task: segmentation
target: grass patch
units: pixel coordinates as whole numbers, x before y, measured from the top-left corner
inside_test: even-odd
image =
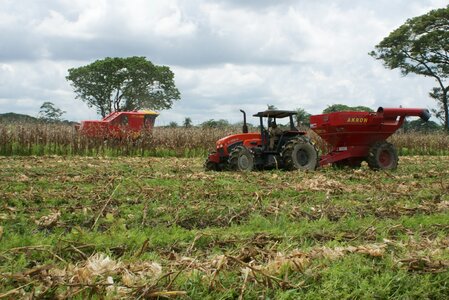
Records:
[[[397,172],[373,172],[365,165],[359,170],[335,170],[328,168],[309,173],[276,171],[247,173],[215,172],[202,172],[202,159],[163,157],[82,157],[30,156],[26,157],[1,157],[0,196],[2,203],[0,214],[0,294],[21,298],[33,295],[45,298],[64,297],[82,299],[87,297],[142,298],[177,296],[198,299],[270,298],[274,299],[359,298],[442,298],[449,293],[449,256],[447,252],[449,231],[449,159],[445,157],[402,157]]]

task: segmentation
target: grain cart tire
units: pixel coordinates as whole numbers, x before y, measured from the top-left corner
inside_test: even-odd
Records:
[[[237,171],[248,172],[253,170],[255,166],[254,157],[254,156],[246,147],[242,146],[236,146],[231,152],[229,156],[228,163],[231,170]]]
[[[397,168],[398,163],[399,159],[398,156],[397,151],[394,146],[390,143],[384,141],[382,142],[377,142],[370,148],[369,153],[367,160],[368,166],[373,170],[393,170]]]
[[[282,151],[282,156],[284,168],[288,170],[314,170],[318,167],[319,161],[319,157],[318,152],[316,148],[309,138],[305,137],[301,137],[290,141],[285,144]]]

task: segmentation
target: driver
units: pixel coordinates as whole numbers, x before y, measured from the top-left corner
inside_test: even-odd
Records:
[[[275,142],[278,140],[280,135],[282,135],[282,129],[279,128],[275,122],[272,122],[269,128],[269,134],[270,138],[269,147],[271,149],[275,148],[274,147]]]

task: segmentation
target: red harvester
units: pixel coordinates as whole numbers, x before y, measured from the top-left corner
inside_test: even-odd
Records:
[[[242,111],[244,115],[243,133],[231,135],[216,141],[216,150],[210,153],[205,163],[205,170],[229,170],[250,171],[254,169],[276,168],[312,170],[330,163],[337,167],[360,167],[362,162],[366,161],[371,169],[396,169],[398,161],[396,148],[385,140],[403,125],[406,116],[420,116],[425,122],[431,117],[428,109],[416,108],[409,109],[403,108],[380,108],[375,112],[338,112],[326,114],[310,116],[311,129],[333,148],[328,154],[319,157],[318,152],[310,138],[306,136],[304,132],[297,130],[294,126],[292,116],[297,112],[291,111],[267,110],[253,115],[260,118],[260,133],[248,133],[246,122],[246,113]],[[275,124],[277,119],[289,117],[291,125],[285,130],[271,135],[264,126],[263,119],[268,119],[268,128]]]
[[[99,138],[122,138],[127,137],[138,138],[143,130],[151,131],[154,126],[155,119],[159,114],[153,111],[146,110],[148,111],[133,111],[113,112],[101,120],[96,120],[82,121],[80,125],[75,126],[76,130],[85,136]]]

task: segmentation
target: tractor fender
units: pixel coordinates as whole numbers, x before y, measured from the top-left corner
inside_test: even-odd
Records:
[[[244,140],[243,144],[245,147],[250,149],[261,145],[261,139],[246,139],[248,140]]]

